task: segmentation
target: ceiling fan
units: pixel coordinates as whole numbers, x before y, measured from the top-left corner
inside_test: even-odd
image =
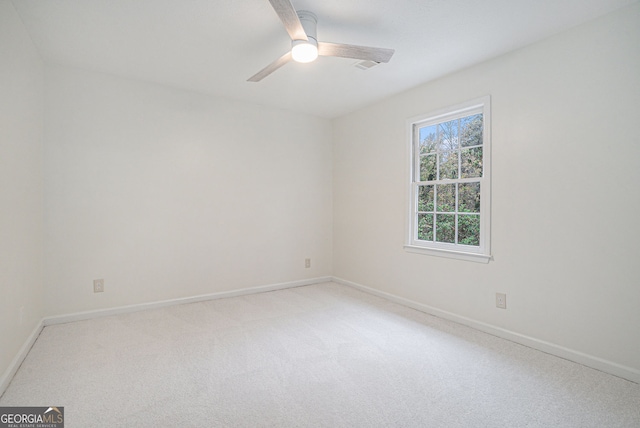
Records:
[[[394,53],[394,49],[379,48],[317,41],[316,29],[317,21],[316,15],[308,11],[296,11],[289,0],[269,0],[272,6],[282,22],[292,41],[291,51],[285,54],[248,79],[249,82],[258,82],[292,60],[299,62],[312,62],[320,55],[357,59],[379,63],[387,63]]]

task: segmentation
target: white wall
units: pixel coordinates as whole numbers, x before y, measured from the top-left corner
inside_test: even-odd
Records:
[[[12,4],[8,1],[0,0],[0,297],[0,380],[14,358],[42,317],[43,313],[42,289],[43,193],[42,168],[43,86],[43,71],[41,61]]]
[[[419,87],[334,121],[334,276],[539,340],[550,342],[636,371],[640,370],[640,265],[638,261],[640,197],[637,189],[640,182],[640,5],[635,5],[542,42]],[[403,249],[406,214],[407,158],[406,119],[488,94],[492,96],[493,144],[492,252],[496,260],[482,264],[407,253]],[[495,292],[506,292],[508,310],[495,309]]]
[[[329,120],[172,89],[167,87],[53,65],[46,67],[45,175],[46,183],[46,285],[47,315],[55,315],[302,280],[331,274],[332,189],[331,184],[331,125]],[[105,293],[93,294],[93,279],[105,278]],[[312,259],[312,268],[304,269],[304,258]]]

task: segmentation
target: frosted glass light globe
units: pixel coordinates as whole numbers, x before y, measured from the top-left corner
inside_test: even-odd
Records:
[[[304,63],[308,63],[314,61],[318,56],[318,52],[317,45],[309,41],[300,40],[296,40],[292,42],[292,48],[291,52],[293,60],[297,62]]]

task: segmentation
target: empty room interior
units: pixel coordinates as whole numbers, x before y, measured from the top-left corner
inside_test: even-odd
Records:
[[[640,2],[625,0],[421,1],[213,0],[0,0],[0,410],[25,406],[63,409],[66,426],[239,426],[640,427],[640,191]]]

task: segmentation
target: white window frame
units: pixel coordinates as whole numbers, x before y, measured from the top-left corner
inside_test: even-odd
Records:
[[[406,232],[405,250],[409,252],[464,260],[483,263],[488,263],[492,257],[490,252],[491,202],[491,128],[490,95],[481,98],[408,119],[407,123],[408,135],[408,201],[406,205],[408,209]],[[445,122],[477,113],[483,113],[483,160],[482,176],[480,180],[480,235],[479,246],[426,241],[417,239],[417,215],[419,172],[420,165],[419,144],[419,128]]]

